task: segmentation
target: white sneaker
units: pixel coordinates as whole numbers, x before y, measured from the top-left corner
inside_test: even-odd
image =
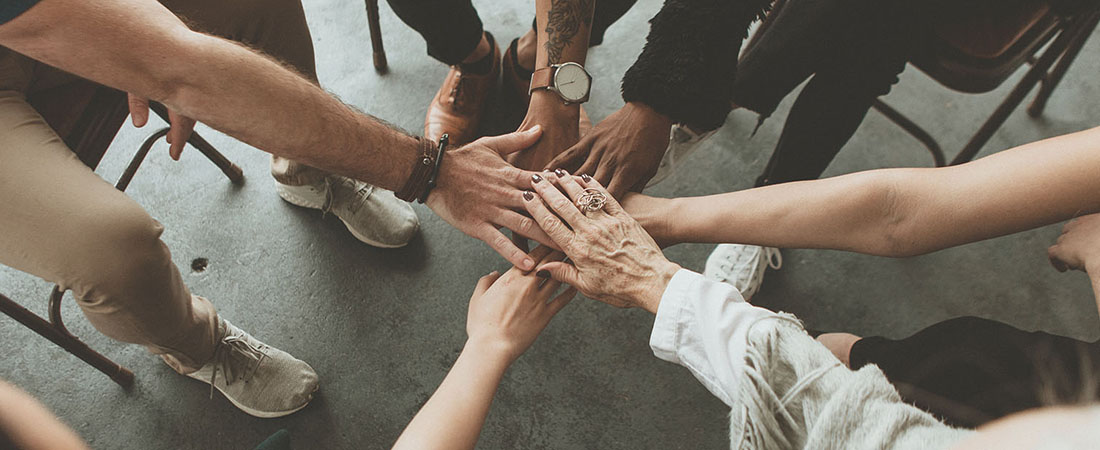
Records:
[[[330,174],[324,181],[312,185],[292,186],[276,182],[276,189],[281,198],[294,205],[321,210],[326,213],[330,211],[342,220],[353,236],[363,242],[376,247],[387,248],[395,248],[404,246],[414,237],[419,228],[419,221],[411,205],[395,197],[391,192],[354,179]]]
[[[782,265],[782,257],[779,249],[771,247],[764,247],[753,245],[731,244],[719,244],[708,258],[705,268],[704,274],[706,278],[716,281],[729,283],[739,290],[747,302],[758,291],[762,283],[764,274],[768,267],[779,270]]]
[[[689,127],[676,124],[674,124],[670,132],[670,141],[662,160],[653,178],[651,178],[646,187],[651,187],[661,182],[673,173],[677,165],[698,148],[700,143],[717,132],[717,129],[699,134],[692,131]]]
[[[216,345],[213,360],[187,376],[211,385],[211,397],[215,387],[236,407],[253,416],[263,418],[272,418],[285,416],[304,408],[311,400],[318,387],[318,376],[309,365],[282,351],[266,345],[220,317],[218,327],[220,337]]]

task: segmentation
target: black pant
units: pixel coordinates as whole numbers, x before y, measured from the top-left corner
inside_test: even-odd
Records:
[[[1089,343],[1041,332],[1025,332],[995,321],[972,317],[962,317],[939,323],[901,340],[871,337],[861,339],[851,348],[850,363],[853,369],[875,363],[897,388],[905,400],[958,426],[976,426],[1009,414],[1041,406],[1096,401],[1080,396],[1100,388],[1100,343]]]
[[[483,32],[483,25],[470,0],[387,0],[393,10],[404,22],[423,36],[427,45],[427,51],[430,56],[449,65],[458,64],[475,49]],[[635,4],[637,0],[601,0],[596,3],[589,43],[593,46],[601,43],[606,30]]]

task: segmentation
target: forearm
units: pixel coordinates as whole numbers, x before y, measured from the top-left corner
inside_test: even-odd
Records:
[[[586,60],[595,4],[594,0],[536,0],[537,48],[535,70],[552,65],[573,62],[583,65]],[[557,116],[563,116],[565,120],[575,121],[579,111],[579,104],[565,105],[559,96],[547,90],[539,90],[532,93],[532,108],[544,108]]]
[[[443,382],[406,428],[395,445],[394,449],[474,449],[496,390],[510,363],[508,358],[495,351],[468,342]]]
[[[27,56],[103,84],[164,103],[173,109],[261,149],[331,171],[361,179],[392,190],[400,188],[409,174],[415,154],[414,139],[350,108],[301,77],[277,63],[229,41],[191,31],[175,15],[156,2],[145,0],[110,0],[91,2],[75,0],[44,0],[19,17],[0,27],[0,43]]]

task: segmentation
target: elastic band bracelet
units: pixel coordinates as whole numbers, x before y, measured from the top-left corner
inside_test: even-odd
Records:
[[[419,197],[418,202],[422,204],[425,203],[431,191],[436,187],[440,170],[446,147],[449,141],[449,135],[445,133],[440,138],[436,155],[434,168],[423,194]]]

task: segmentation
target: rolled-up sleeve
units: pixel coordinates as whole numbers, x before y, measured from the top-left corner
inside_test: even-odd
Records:
[[[681,269],[674,276],[666,288],[659,306],[650,340],[651,349],[658,358],[684,366],[714,395],[728,405],[733,406],[739,377],[743,370],[748,341],[747,334],[752,324],[762,318],[778,315],[774,312],[748,304],[732,285],[707,280],[701,274]]]

